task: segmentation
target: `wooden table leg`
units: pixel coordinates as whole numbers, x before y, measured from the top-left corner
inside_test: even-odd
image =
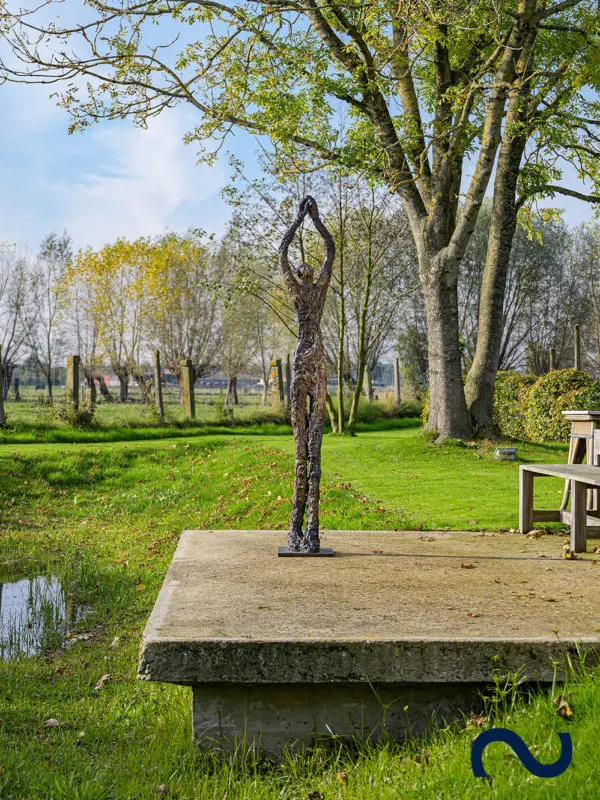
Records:
[[[529,532],[533,527],[533,491],[534,473],[520,466],[519,518],[519,531],[524,534]]]
[[[582,552],[586,551],[587,494],[587,489],[586,485],[573,480],[571,484],[571,550],[576,553]]]

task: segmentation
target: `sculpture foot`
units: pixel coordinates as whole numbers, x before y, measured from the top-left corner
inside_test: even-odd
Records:
[[[304,537],[302,530],[291,529],[288,533],[288,546],[290,550],[297,552],[303,551]]]
[[[318,529],[316,530],[307,530],[304,538],[302,544],[302,551],[305,552],[316,553],[320,551],[320,544],[319,533]]]

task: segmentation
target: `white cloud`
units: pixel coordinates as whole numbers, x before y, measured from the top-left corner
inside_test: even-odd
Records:
[[[79,134],[67,135],[68,115],[49,98],[51,87],[6,85],[0,92],[0,172],[3,176],[0,186],[0,240],[20,241],[24,248],[36,253],[43,236],[53,230],[69,230],[76,248],[88,245],[98,247],[121,236],[131,239],[160,233],[166,229],[179,230],[194,226],[218,233],[222,232],[231,211],[219,196],[219,191],[226,179],[226,171],[221,162],[212,167],[198,166],[195,146],[183,144],[183,135],[198,121],[190,109],[184,106],[170,109],[151,121],[147,130],[135,128],[130,120],[114,122],[105,121]]]
[[[92,170],[88,166],[82,174],[58,185],[55,189],[62,197],[68,228],[75,240],[97,246],[121,236],[132,239],[141,236],[158,234],[167,228],[181,229],[190,225],[208,227],[200,217],[205,200],[211,200],[210,216],[214,221],[215,202],[222,216],[229,214],[217,195],[225,180],[225,171],[219,163],[211,167],[196,164],[195,148],[183,144],[182,136],[192,124],[188,115],[176,108],[152,120],[146,131],[124,123],[106,123],[93,129],[93,142],[96,161]]]

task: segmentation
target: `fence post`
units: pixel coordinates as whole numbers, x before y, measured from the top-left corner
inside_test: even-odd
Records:
[[[580,327],[577,323],[574,327],[574,368],[577,370],[581,370],[581,359],[580,336]]]
[[[549,370],[552,371],[556,369],[556,349],[554,348],[550,348],[549,365]]]
[[[164,417],[164,406],[162,388],[162,380],[160,358],[160,352],[158,349],[154,351],[154,375],[155,397],[155,408],[160,420],[163,421]]]
[[[401,403],[401,393],[400,370],[400,362],[397,356],[394,360],[394,401],[396,408],[399,408]]]
[[[66,401],[69,406],[75,410],[79,410],[79,398],[80,394],[79,387],[79,377],[80,355],[72,355],[67,358],[66,383]]]
[[[195,419],[195,400],[194,389],[193,368],[191,359],[184,359],[180,361],[181,372],[182,392],[183,403],[186,417],[190,419]]]
[[[6,421],[5,413],[4,400],[4,377],[2,361],[2,347],[0,344],[0,426],[4,426]]]

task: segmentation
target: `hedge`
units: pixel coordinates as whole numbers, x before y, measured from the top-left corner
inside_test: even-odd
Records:
[[[568,441],[571,423],[564,418],[562,411],[594,409],[600,409],[600,380],[595,380],[587,374],[573,369],[553,370],[538,378],[511,371],[499,372],[497,376],[493,410],[493,420],[496,431],[501,436],[538,442],[555,441]]]
[[[552,371],[540,377],[525,393],[522,407],[525,418],[525,433],[528,440],[537,442],[550,441],[567,441],[572,424],[564,418],[562,412],[571,409],[581,410],[589,408],[591,395],[596,381],[588,374],[572,369]]]
[[[526,420],[523,405],[525,393],[536,381],[535,377],[517,372],[513,370],[497,372],[492,413],[493,424],[499,435],[511,438],[520,439],[526,439]]]

